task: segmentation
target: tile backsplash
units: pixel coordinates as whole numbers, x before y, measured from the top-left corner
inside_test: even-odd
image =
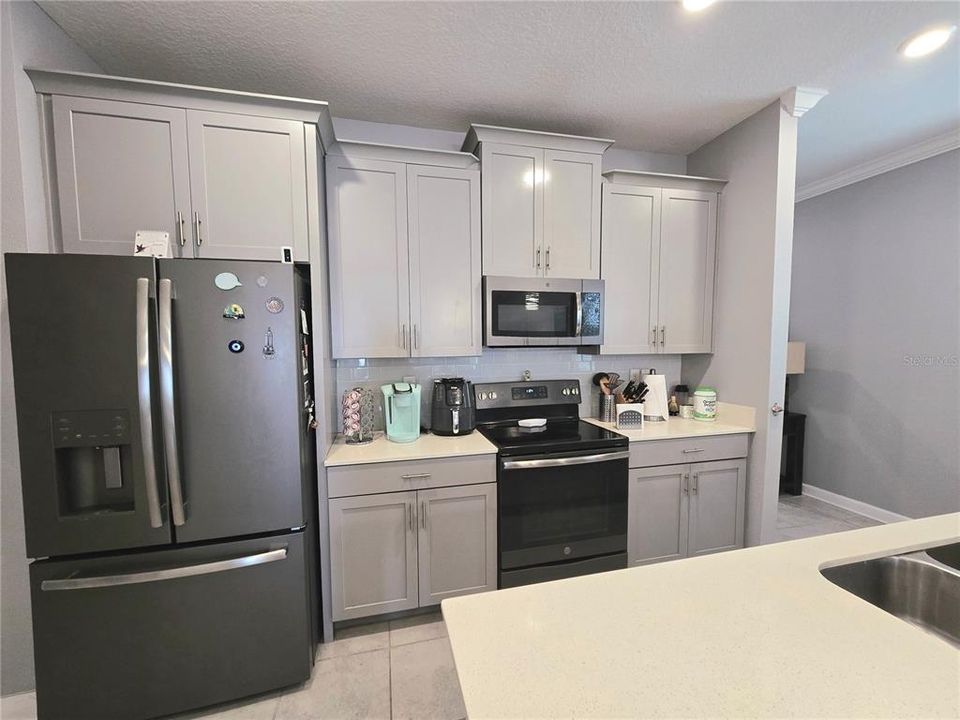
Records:
[[[575,378],[580,380],[584,400],[579,411],[582,417],[596,416],[599,402],[591,377],[598,371],[616,372],[627,378],[631,369],[654,369],[666,376],[669,389],[679,382],[681,370],[681,355],[589,355],[577,353],[576,348],[554,348],[494,349],[484,349],[482,356],[442,358],[338,359],[336,375],[337,397],[330,400],[338,407],[344,391],[356,387],[367,387],[374,391],[378,410],[374,428],[382,429],[384,425],[380,385],[401,380],[411,375],[423,386],[421,398],[421,425],[430,426],[430,405],[433,379],[444,377],[462,377],[473,382],[520,381],[525,370],[529,370],[534,380]]]

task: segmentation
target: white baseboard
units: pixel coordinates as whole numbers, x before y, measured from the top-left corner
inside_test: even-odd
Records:
[[[808,496],[884,523],[891,523],[912,519],[907,516],[900,514],[845,496],[811,485],[804,483],[802,487],[803,494]]]

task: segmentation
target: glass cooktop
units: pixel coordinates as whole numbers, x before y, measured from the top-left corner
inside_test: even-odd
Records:
[[[544,427],[530,428],[519,427],[516,422],[487,425],[478,428],[486,438],[499,447],[501,456],[511,455],[605,449],[621,447],[627,447],[628,441],[625,436],[578,419],[550,419]]]

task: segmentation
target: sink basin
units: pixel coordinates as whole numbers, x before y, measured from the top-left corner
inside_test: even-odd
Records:
[[[960,648],[960,568],[960,542],[918,552],[891,556],[822,569],[822,575],[838,586],[874,605]]]

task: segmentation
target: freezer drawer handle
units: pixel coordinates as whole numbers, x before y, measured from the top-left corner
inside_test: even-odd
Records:
[[[629,451],[617,451],[619,452],[602,453],[593,455],[525,460],[511,460],[503,462],[503,469],[529,469],[557,467],[604,462],[629,458]]]
[[[150,299],[149,295],[150,283],[149,278],[139,277],[136,284],[136,313],[137,379],[140,428],[149,522],[151,527],[158,528],[163,526],[156,473],[156,459],[154,451],[153,431],[152,395],[150,369],[150,339],[149,317]]]
[[[45,580],[41,582],[41,591],[51,591],[85,589],[120,586],[175,579],[215,573],[284,560],[287,555],[287,548],[273,550],[237,558],[167,569],[111,575]]]
[[[174,398],[173,348],[172,333],[172,283],[170,279],[160,279],[158,285],[159,304],[160,368],[160,390],[161,412],[168,484],[172,508],[173,524],[178,527],[185,524],[185,515],[178,452]]]

